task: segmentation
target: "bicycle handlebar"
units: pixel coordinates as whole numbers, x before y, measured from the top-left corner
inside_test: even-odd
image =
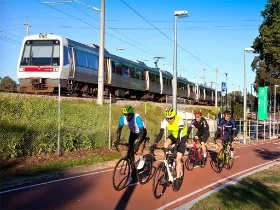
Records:
[[[153,154],[151,155],[156,156],[154,153],[154,149],[155,151],[156,149],[164,151],[165,153],[169,151],[172,152],[175,150],[176,150],[177,145],[174,144],[174,146],[173,144],[171,148],[160,147],[156,147],[152,149],[150,149],[150,154]]]
[[[129,147],[129,144],[127,143],[119,143],[115,144],[115,147],[118,152],[119,152],[119,150],[118,146],[121,145],[128,147]],[[148,143],[150,138],[149,137],[145,137],[144,141],[143,142],[144,146],[145,145],[147,141]]]

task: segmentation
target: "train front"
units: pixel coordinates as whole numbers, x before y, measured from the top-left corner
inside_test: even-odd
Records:
[[[68,56],[69,58],[67,47],[67,40],[59,36],[51,34],[40,34],[28,36],[24,38],[22,47],[18,63],[18,68],[17,75],[19,80],[20,90],[21,92],[32,93],[52,93],[57,91],[59,83],[61,84],[61,87],[67,85],[67,78],[68,80],[70,66]]]

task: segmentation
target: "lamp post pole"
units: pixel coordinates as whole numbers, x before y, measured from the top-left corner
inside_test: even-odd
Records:
[[[187,11],[174,11],[174,49],[173,66],[173,81],[172,98],[172,105],[173,109],[177,110],[177,17],[181,17],[189,15]]]
[[[105,27],[105,0],[101,0],[101,4],[100,19],[100,38],[99,55],[99,59],[98,78],[98,85],[97,104],[102,105],[103,105],[104,83],[104,45]]]
[[[226,109],[227,111],[227,77],[228,73],[225,73],[226,77],[226,90],[225,99]]]
[[[254,49],[252,48],[244,48],[244,81],[243,98],[244,111],[243,114],[243,144],[246,144],[247,130],[247,115],[246,117],[247,109],[247,96],[246,79],[246,52],[254,52]]]
[[[273,124],[273,138],[275,135],[275,124],[276,112],[275,114],[276,110],[276,100],[277,102],[276,97],[276,88],[280,86],[278,85],[274,85],[274,109]]]

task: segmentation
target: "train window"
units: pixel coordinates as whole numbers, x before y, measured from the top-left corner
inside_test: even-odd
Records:
[[[116,65],[116,69],[115,67],[116,71],[115,73],[119,75],[122,75],[123,73],[122,65]]]
[[[112,70],[112,74],[113,72],[115,75],[116,71],[116,66],[114,61],[111,61]]]
[[[98,68],[98,57],[94,55],[88,54],[87,55],[88,67],[92,69],[93,69],[97,70]]]
[[[151,82],[155,82],[155,75],[149,72],[149,78]]]
[[[76,50],[76,62],[78,66],[87,67],[88,67],[87,62],[86,53],[82,52],[83,51]]]
[[[129,77],[130,75],[130,69],[125,66],[123,66],[123,74],[121,74],[125,77]]]
[[[160,76],[159,75],[155,75],[155,81],[156,83],[160,83]]]
[[[29,45],[25,46],[23,55],[21,63],[21,65],[28,65],[30,60],[30,54],[31,46],[27,46]]]
[[[143,72],[141,70],[137,70],[136,73],[136,79],[143,80]]]
[[[130,77],[135,78],[136,78],[136,70],[133,68],[129,68],[130,73]]]
[[[63,64],[65,65],[69,64],[68,53],[68,48],[69,47],[65,46],[63,48]]]

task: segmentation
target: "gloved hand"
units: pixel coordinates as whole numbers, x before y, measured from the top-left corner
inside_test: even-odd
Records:
[[[239,139],[239,138],[237,136],[232,139],[237,140]]]
[[[214,143],[217,144],[217,137],[214,137]]]
[[[155,149],[157,144],[155,143],[153,144],[149,147],[150,153],[151,151],[152,155]]]
[[[117,147],[120,141],[118,140],[116,140],[113,144],[115,148]]]
[[[135,151],[138,151],[140,144],[140,140],[138,139],[137,138],[134,142],[134,147]]]

